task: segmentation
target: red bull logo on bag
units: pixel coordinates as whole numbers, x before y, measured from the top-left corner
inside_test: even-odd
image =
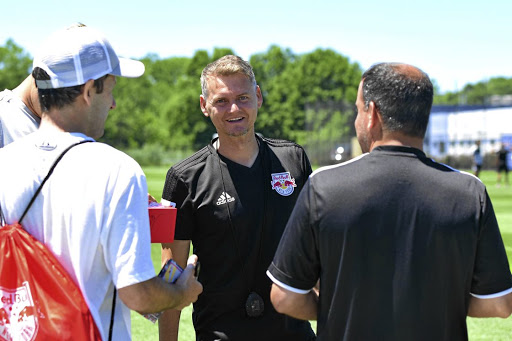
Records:
[[[280,173],[272,173],[271,175],[272,179],[271,184],[271,188],[281,195],[284,196],[288,196],[292,194],[296,186],[295,179],[291,177],[290,172],[284,172]]]
[[[23,282],[22,286],[15,289],[8,289],[0,286],[0,340],[10,341],[13,340],[33,340],[37,334],[38,326],[38,322],[28,282]]]

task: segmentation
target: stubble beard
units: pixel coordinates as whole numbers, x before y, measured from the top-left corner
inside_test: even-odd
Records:
[[[250,130],[250,128],[244,128],[243,130],[235,131],[231,131],[227,132],[227,135],[231,137],[239,137],[244,136],[248,134]]]

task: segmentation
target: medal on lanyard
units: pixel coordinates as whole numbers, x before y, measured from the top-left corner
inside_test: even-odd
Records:
[[[264,309],[264,302],[261,296],[254,292],[251,292],[248,297],[246,301],[246,307],[245,305],[247,316],[252,317],[258,317],[262,315],[263,315]]]
[[[246,313],[248,317],[259,317],[263,315],[264,311],[264,302],[262,298],[259,294],[255,292],[250,290],[250,285],[247,277],[246,276],[245,269],[243,263],[241,262],[241,266],[242,274],[246,282],[248,288],[250,292],[246,300],[245,307]],[[235,233],[233,224],[231,220],[231,213],[229,208],[229,204],[227,202],[226,206],[231,232],[235,238]],[[265,219],[263,219],[262,225],[260,229],[260,236],[258,254],[258,259],[260,258],[261,246],[263,235],[263,230],[265,226]],[[226,187],[224,181],[224,177],[221,163],[220,162],[220,156],[218,156],[218,160],[224,193],[226,193]],[[264,153],[261,157],[260,161],[262,164],[262,171],[264,176],[266,168],[265,159]],[[268,191],[266,186],[264,186],[265,190],[264,211],[266,214],[267,208],[267,193]],[[235,248],[240,262],[242,258],[240,255],[240,251],[235,241]],[[217,149],[217,148],[214,143],[214,148]],[[260,145],[259,140],[257,145]]]

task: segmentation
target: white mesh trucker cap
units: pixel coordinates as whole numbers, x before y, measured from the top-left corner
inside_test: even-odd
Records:
[[[107,74],[132,78],[141,76],[145,70],[144,64],[139,61],[123,58],[119,58],[106,38],[98,30],[86,27],[75,27],[55,32],[43,44],[41,50],[34,56],[33,67],[40,67],[47,72],[52,80],[36,80],[37,88],[46,89],[68,87],[85,84],[89,80],[95,80]]]

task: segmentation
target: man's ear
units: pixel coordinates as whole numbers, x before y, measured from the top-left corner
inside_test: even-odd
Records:
[[[372,129],[378,126],[382,126],[382,119],[380,114],[374,102],[372,101],[371,101],[368,108],[368,129]]]
[[[206,108],[207,101],[206,100],[203,95],[200,95],[200,104],[201,110],[203,113],[205,117],[209,117],[209,114]]]
[[[91,105],[92,97],[95,93],[96,95],[96,89],[94,86],[94,80],[91,79],[86,82],[83,87],[83,91],[82,95],[84,99],[84,100],[89,106]]]
[[[257,84],[256,90],[256,94],[257,98],[258,108],[261,108],[263,102],[263,98],[260,87]]]

